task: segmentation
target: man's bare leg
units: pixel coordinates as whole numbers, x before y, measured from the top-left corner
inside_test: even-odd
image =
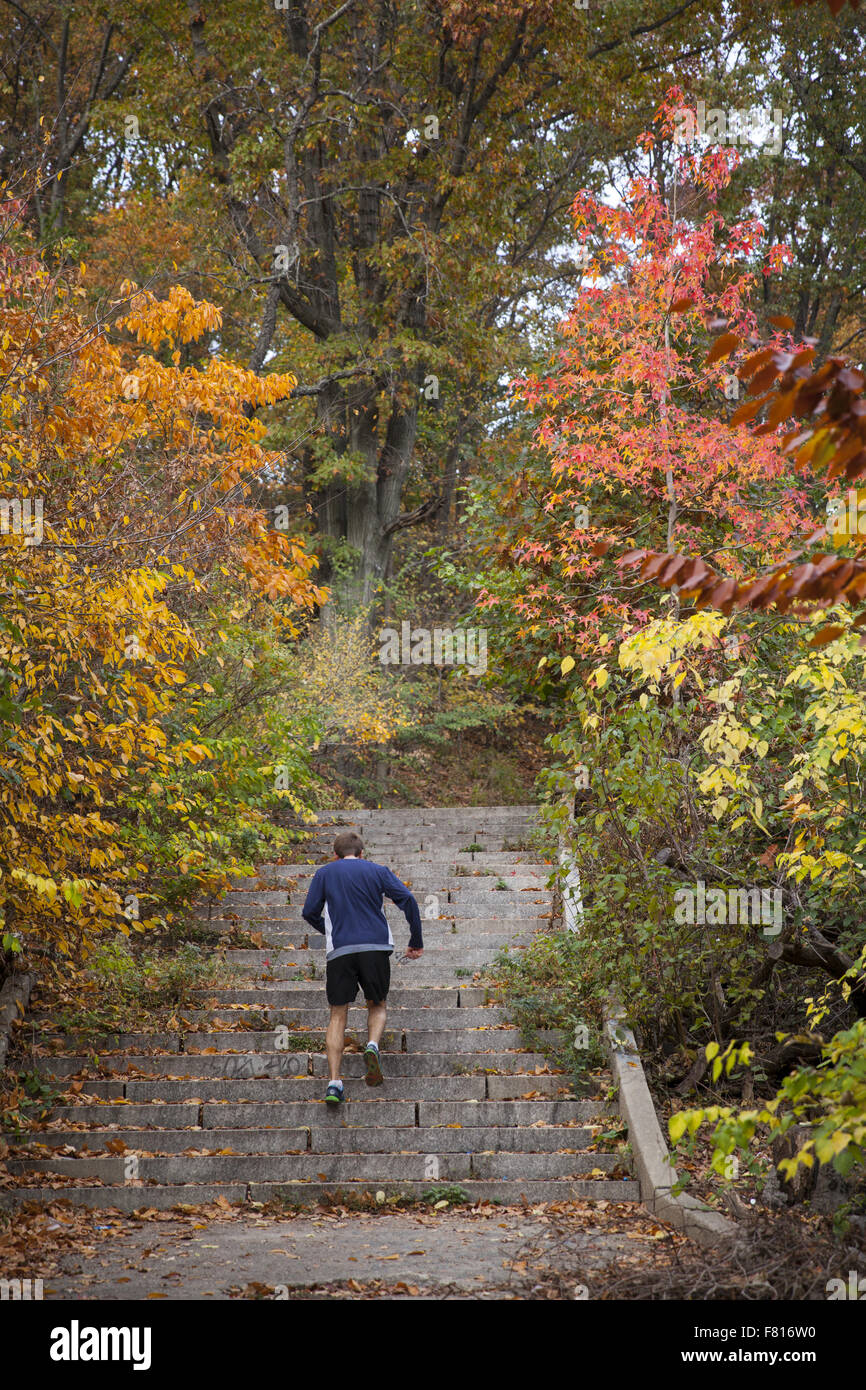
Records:
[[[329,1068],[329,1081],[340,1080],[341,1064],[345,1041],[345,1032],[349,1005],[331,1005],[329,1022],[326,1034],[326,1051]]]
[[[366,1081],[368,1086],[377,1086],[382,1084],[383,1078],[378,1050],[384,1031],[386,1019],[386,1003],[373,1003],[368,1001],[368,1022],[367,1026],[368,1036],[368,1041],[364,1056],[366,1071]]]
[[[386,1004],[384,1002],[379,1004],[368,1002],[368,1022],[367,1026],[368,1040],[379,1046],[384,1032],[387,1014]]]

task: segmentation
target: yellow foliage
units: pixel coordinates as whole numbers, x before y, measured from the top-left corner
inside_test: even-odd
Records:
[[[352,616],[334,614],[308,641],[302,660],[300,698],[314,711],[317,727],[323,730],[325,741],[375,743],[388,741],[400,728],[408,726],[410,719],[403,706],[398,688],[385,674],[376,659],[377,646],[370,634],[366,613],[360,612]]]
[[[102,929],[129,931],[122,904],[140,872],[121,833],[137,793],[169,781],[178,762],[200,763],[211,755],[196,737],[169,742],[169,718],[202,649],[185,611],[192,595],[201,604],[216,577],[276,601],[275,617],[292,625],[291,613],[311,609],[325,597],[312,581],[314,563],[302,540],[269,530],[263,515],[239,502],[233,491],[267,462],[261,422],[243,408],[270,405],[291,393],[297,378],[286,374],[262,378],[207,353],[205,367],[179,366],[179,351],[220,328],[220,309],[175,286],[162,301],[129,285],[122,292],[131,297],[112,336],[83,320],[37,259],[0,252],[0,418],[0,475],[6,518],[0,538],[0,935],[39,942],[72,958]]]

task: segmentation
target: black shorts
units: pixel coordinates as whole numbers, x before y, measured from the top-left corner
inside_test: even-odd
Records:
[[[390,951],[376,949],[344,954],[326,962],[326,990],[327,1000],[330,1005],[345,1005],[354,1002],[360,983],[366,1000],[373,1003],[384,1003],[388,994],[390,983]]]

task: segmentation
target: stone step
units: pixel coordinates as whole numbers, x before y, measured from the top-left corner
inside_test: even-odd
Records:
[[[104,1186],[78,1186],[66,1183],[61,1186],[23,1186],[0,1194],[0,1206],[15,1208],[27,1203],[51,1204],[60,1199],[74,1206],[98,1210],[115,1209],[127,1213],[142,1210],[168,1210],[179,1205],[196,1206],[213,1202],[219,1199],[240,1207],[246,1202],[249,1188],[246,1184],[162,1186],[153,1188]],[[308,1199],[310,1203],[318,1200],[310,1186]]]
[[[308,843],[310,839],[332,842],[338,832],[353,830],[362,836],[379,839],[403,836],[411,837],[419,833],[432,836],[450,843],[469,835],[506,837],[516,835],[538,836],[542,840],[548,832],[542,831],[539,820],[519,817],[489,817],[467,815],[448,822],[425,820],[417,817],[401,821],[352,820],[339,825],[335,823],[322,823],[310,829],[309,833],[295,843],[299,845]]]
[[[431,986],[419,989],[391,989],[388,998],[389,1014],[402,1007],[419,1015],[442,1008],[481,1007],[490,993],[486,987],[471,986],[467,988]],[[279,1014],[278,1023],[288,1022],[295,1014],[296,1009],[314,1008],[327,1016],[327,1006],[323,980],[296,982],[280,993],[290,997],[288,1006],[269,1011],[272,1018]],[[235,1008],[217,1007],[210,1009],[183,1009],[178,1011],[184,1021],[192,1022],[210,1019],[232,1022],[242,1020],[244,1016],[257,1013],[253,1006],[241,1004]],[[349,1027],[355,1028],[360,1026],[367,1013],[366,1002],[360,997],[349,1005]],[[466,1000],[463,1005],[458,1005],[458,998]]]
[[[558,1125],[587,1122],[609,1116],[611,1107],[609,1103],[596,1100],[554,1099],[516,1100],[488,1100],[481,1102],[420,1101],[418,1108],[418,1124],[422,1127],[458,1124],[465,1128],[492,1126],[528,1126],[545,1124]]]
[[[489,894],[486,899],[456,899],[449,901],[444,894],[426,894],[418,892],[417,898],[422,928],[426,931],[440,926],[442,930],[448,930],[453,922],[462,919],[468,928],[486,921],[489,926],[476,929],[490,931],[519,929],[523,924],[519,919],[537,919],[548,924],[554,905],[550,894],[543,900],[519,894]],[[228,931],[234,923],[236,930],[261,931],[261,924],[285,932],[292,932],[294,941],[303,936],[324,940],[324,935],[303,918],[300,903],[256,912],[227,912],[224,916],[220,905],[216,905],[210,916],[199,916],[195,923],[204,928],[209,922],[222,931]],[[395,935],[408,931],[408,918],[392,905],[386,904],[385,918]],[[502,906],[502,898],[508,899],[507,905]]]
[[[417,883],[426,879],[459,878],[477,873],[483,876],[498,875],[505,877],[516,871],[545,883],[555,867],[554,861],[527,854],[461,854],[450,860],[439,855],[419,853],[410,857],[388,855],[377,858],[371,855],[365,856],[373,862],[383,862],[405,881],[411,878]],[[332,856],[327,855],[303,864],[262,866],[254,877],[232,880],[231,891],[275,891],[283,886],[288,891],[305,891],[321,862],[328,862]]]
[[[321,967],[325,959],[325,941],[311,933],[309,939],[291,940],[291,935],[300,933],[285,933],[263,924],[262,935],[266,944],[258,948],[236,948],[227,950],[225,962],[241,971],[239,982],[248,977],[250,970],[265,972],[279,978],[279,973],[296,967],[300,953],[315,955]],[[503,948],[521,948],[530,944],[539,928],[528,930],[524,925],[511,930],[470,932],[459,922],[455,931],[429,931],[429,924],[424,923],[424,950],[426,955],[463,957],[468,951],[487,951],[489,961]],[[407,963],[394,959],[403,954],[406,944],[398,941],[391,959],[392,968]]]
[[[522,822],[491,822],[487,824],[467,820],[463,823],[448,827],[414,822],[408,825],[384,827],[353,825],[342,827],[341,830],[353,830],[361,836],[366,846],[404,848],[410,850],[419,844],[434,848],[444,855],[466,850],[472,845],[507,852],[513,849],[526,847],[538,848],[546,838],[535,826]],[[304,841],[302,848],[305,855],[311,847],[322,848],[332,855],[334,838],[341,831],[334,828],[323,828]]]
[[[3,1196],[4,1205],[15,1206],[34,1201],[49,1203],[60,1197],[74,1205],[95,1209],[117,1208],[122,1211],[169,1210],[178,1205],[187,1207],[210,1203],[220,1198],[240,1206],[247,1200],[264,1204],[275,1201],[285,1205],[309,1206],[325,1200],[336,1201],[384,1191],[386,1200],[394,1195],[423,1201],[436,1185],[428,1178],[421,1182],[402,1181],[380,1184],[364,1182],[249,1183],[167,1185],[151,1187],[77,1186],[19,1188]],[[639,1184],[629,1179],[565,1179],[555,1180],[462,1180],[459,1185],[467,1201],[505,1205],[602,1201],[609,1203],[640,1201]]]
[[[417,857],[435,858],[441,861],[449,861],[452,857],[485,854],[499,855],[522,852],[537,858],[544,857],[540,847],[530,844],[530,837],[520,832],[480,834],[467,829],[462,836],[447,837],[434,832],[374,839],[360,831],[364,844],[364,856],[373,862],[390,863]],[[328,862],[334,858],[332,837],[305,845],[305,858],[315,863]]]
[[[454,985],[413,988],[393,987],[388,996],[389,1010],[410,1009],[422,1014],[429,1009],[475,1008],[486,1004],[491,994],[487,987]],[[298,981],[280,992],[287,1002],[278,1010],[284,1015],[277,1022],[288,1021],[294,1008],[320,1008],[327,1012],[324,983],[322,979],[315,981]],[[253,1004],[238,1003],[234,1008],[194,1009],[179,1008],[174,1012],[185,1021],[191,1022],[213,1018],[231,1022],[258,1013]],[[50,1041],[56,1039],[78,1039],[89,1044],[92,1034],[73,1030],[67,1032],[51,1031],[53,1020],[43,1014],[35,1014],[32,1020],[37,1029]],[[104,1047],[106,1037],[121,1037],[124,1041],[122,1045],[134,1050],[139,1046],[159,1045],[159,1040],[179,1034],[147,1033],[98,1035],[100,1046]],[[350,1004],[350,1026],[357,1026],[359,1018],[366,1017],[367,1009],[364,1000],[360,998]],[[200,994],[208,994],[209,990],[200,990]]]
[[[164,1033],[159,1032],[149,1033],[134,1033],[78,1034],[56,1034],[44,1036],[41,1040],[43,1046],[49,1046],[61,1053],[81,1052],[89,1056],[128,1053],[146,1053],[154,1050],[173,1053],[181,1051],[181,1036],[180,1032]]]
[[[463,921],[449,922],[423,923],[423,946],[426,954],[486,952],[491,961],[500,948],[523,944],[533,941],[538,932],[550,929],[550,922],[534,919],[521,919],[509,927],[500,923],[497,931],[486,928],[476,930]],[[228,957],[227,962],[246,972],[249,967],[275,965],[289,966],[298,954],[304,952],[316,956],[316,965],[321,966],[325,958],[325,939],[310,931],[307,938],[296,928],[286,929],[266,923],[253,924],[251,934],[260,944],[249,946],[224,943],[226,950],[259,951],[260,955],[244,961]],[[403,958],[408,944],[408,932],[403,940],[398,927],[394,947],[390,959],[392,969],[411,964]],[[243,981],[239,974],[238,983]]]
[[[499,872],[476,869],[471,873],[465,873],[451,878],[448,884],[448,896],[454,899],[471,895],[485,896],[496,902],[506,902],[512,899],[523,901],[539,897],[550,897],[553,889],[549,882],[550,870],[546,868],[531,876],[523,872],[520,876],[504,871]]]
[[[451,807],[405,807],[383,808],[332,808],[315,812],[317,819],[311,828],[332,824],[369,820],[385,825],[421,821],[449,826],[457,819],[488,816],[499,817],[504,820],[523,819],[532,824],[540,820],[539,807],[533,803],[514,803],[503,806],[488,806],[481,804],[462,805]]]
[[[456,890],[448,897],[443,894],[438,896],[438,912],[434,915],[424,913],[425,895],[421,894],[420,906],[422,923],[458,917],[494,920],[510,919],[515,916],[550,917],[551,895],[498,892],[461,894]],[[201,910],[194,919],[199,922],[230,922],[236,919],[243,922],[287,923],[315,936],[323,936],[302,917],[303,897],[288,903],[262,905],[252,897],[237,906],[227,906],[221,901],[211,911]],[[405,914],[390,904],[386,912],[387,921],[406,924]],[[437,895],[427,894],[428,899]]]
[[[295,989],[281,988],[278,984],[270,988],[262,984],[257,988],[247,987],[234,989],[200,989],[192,992],[206,1000],[215,1000],[218,1005],[233,1002],[258,1007],[266,1007],[272,1010],[290,1008]],[[417,968],[423,965],[423,958],[407,963],[408,967],[412,969],[414,979],[422,984],[427,977]],[[324,995],[324,970],[318,979],[308,983],[316,985],[319,996]],[[473,964],[480,969],[481,964],[466,960],[466,968]],[[392,966],[392,980],[394,975],[394,970]]]
[[[551,932],[550,917],[516,915],[502,918],[480,917],[468,918],[458,914],[453,917],[421,918],[425,951],[467,949],[496,951],[500,942],[507,944],[517,939],[531,939],[540,931]],[[289,918],[243,919],[238,925],[251,939],[251,945],[225,939],[217,948],[229,952],[260,952],[258,956],[248,956],[248,964],[264,964],[277,952],[291,953],[303,950],[325,953],[325,937],[307,924],[300,925]],[[391,965],[399,963],[410,938],[405,919],[401,922],[390,921],[394,944],[390,954]],[[214,932],[227,937],[232,932],[233,924],[230,919],[211,919],[210,925]],[[233,955],[225,956],[227,965],[244,965],[244,960]]]
[[[479,915],[469,916],[455,909],[453,916],[421,919],[425,950],[469,948],[495,951],[499,940],[507,943],[518,937],[532,937],[539,931],[549,932],[552,928],[550,914],[507,914],[499,918]],[[201,923],[204,929],[224,938],[239,930],[253,940],[253,945],[225,940],[215,943],[218,949],[313,951],[325,951],[325,937],[307,924],[287,917],[272,918],[213,918]],[[391,964],[398,963],[410,938],[407,921],[388,918],[394,944]]]
[[[465,1028],[408,1029],[396,1030],[386,1026],[383,1057],[392,1052],[426,1053],[431,1052],[448,1054],[489,1050],[488,1043],[498,1045],[500,1051],[519,1049],[522,1043],[521,1031],[503,1024],[487,1024]],[[185,1035],[185,1053],[194,1054],[196,1049],[214,1049],[231,1052],[259,1050],[259,1040],[254,1032],[241,1033],[191,1033]],[[535,1036],[545,1043],[556,1044],[562,1041],[562,1030],[537,1030]],[[274,1051],[273,1046],[264,1046],[263,1051]],[[315,1031],[319,1033],[323,1031],[320,1025]],[[298,1030],[298,1037],[302,1036],[302,1030]]]
[[[563,1084],[566,1079],[561,1073],[537,1075],[533,1074],[528,1077],[519,1075],[492,1075],[488,1077],[488,1095],[489,1099],[515,1100],[544,1095],[557,1096],[563,1094]],[[569,1091],[570,1087],[566,1085],[565,1092]]]
[[[447,901],[440,905],[440,916],[454,916],[453,909],[458,908],[463,916],[498,918],[520,912],[530,916],[545,916],[550,910],[553,895],[546,889],[535,888],[518,892],[506,890],[473,888],[457,888],[449,890]]]
[[[279,1027],[223,1029],[216,1031],[190,1031],[176,1037],[167,1045],[159,1039],[151,1046],[151,1039],[158,1035],[134,1035],[133,1044],[118,1049],[116,1039],[89,1037],[85,1046],[78,1040],[61,1037],[52,1040],[45,1057],[74,1057],[95,1066],[124,1057],[161,1054],[185,1056],[214,1050],[221,1052],[317,1050],[305,1045],[306,1034],[323,1035],[327,1024],[327,1009],[315,1009],[286,1011],[287,1023]],[[422,1010],[406,1010],[402,1019],[398,1010],[389,1016],[383,1039],[383,1053],[419,1050],[408,1042],[419,1035],[430,1035],[442,1044],[424,1050],[447,1053],[456,1039],[467,1034],[476,1042],[479,1034],[515,1033],[514,1026],[503,1019],[501,1010],[465,1010],[473,1018],[466,1028],[458,1028],[457,1011],[430,1010],[426,1019]],[[349,1014],[346,1037],[357,1046],[365,1045],[367,1032],[366,1016]],[[501,1051],[513,1051],[512,1042],[502,1039]],[[556,1034],[544,1040],[557,1042],[560,1035]],[[486,1015],[490,1016],[491,1022],[482,1022]]]
[[[442,1007],[478,1007],[487,1003],[490,996],[489,988],[481,985],[453,984],[449,985],[416,987],[397,984],[392,986],[388,996],[388,1008],[396,1007],[418,1009]],[[286,998],[285,1008],[301,1007],[319,1004],[326,1008],[324,980],[297,982],[288,988],[280,990],[280,994]],[[359,998],[349,1005],[350,1012],[356,1010],[366,1015],[367,1009],[363,999]],[[180,1011],[185,1019],[194,1017],[194,1011],[184,1009]],[[407,968],[420,962],[406,962]],[[243,1005],[236,1011],[243,1012]],[[392,957],[392,982],[393,978],[393,961]]]
[[[593,1129],[577,1126],[456,1128],[444,1127],[422,1129],[411,1125],[400,1128],[317,1126],[289,1128],[151,1130],[127,1128],[51,1131],[30,1146],[33,1150],[67,1148],[97,1152],[110,1142],[121,1141],[128,1150],[158,1154],[182,1153],[191,1147],[212,1151],[227,1149],[238,1153],[283,1154],[296,1152],[331,1153],[405,1153],[478,1152],[539,1153],[581,1150],[593,1142]]]
[[[446,841],[428,836],[395,839],[387,842],[374,842],[364,836],[364,857],[372,862],[389,865],[398,873],[398,868],[417,861],[428,861],[440,865],[453,862],[464,862],[485,855],[500,859],[504,856],[514,854],[519,858],[510,862],[520,862],[519,855],[534,862],[546,862],[549,854],[543,847],[530,845],[528,837],[522,835],[486,836],[482,839],[467,831],[461,842],[460,837]],[[334,859],[332,841],[306,846],[305,860],[317,867]]]
[[[411,831],[384,836],[374,835],[370,830],[354,827],[364,842],[366,857],[373,858],[373,852],[383,851],[394,857],[435,859],[447,863],[487,854],[515,864],[527,860],[549,862],[558,857],[548,838],[537,836],[533,830],[519,827],[506,830],[500,827],[488,834],[472,827],[464,827],[449,837],[432,827],[420,826]],[[284,859],[257,866],[256,871],[263,869],[305,866],[322,858],[334,859],[334,832],[311,837],[303,843],[287,848]]]
[[[470,852],[460,851],[454,857],[454,863],[469,865],[473,867],[490,867],[494,869],[516,865],[529,864],[549,871],[557,863],[557,856],[551,852],[549,854],[539,849],[515,851],[491,851],[487,850]]]
[[[392,817],[428,818],[435,822],[450,825],[452,817],[483,817],[487,815],[504,819],[522,819],[533,822],[539,820],[541,812],[536,802],[489,805],[478,803],[461,804],[453,807],[418,807],[364,808],[377,823],[389,823]],[[358,814],[357,810],[343,811],[339,814],[354,816]]]
[[[129,1156],[94,1157],[53,1155],[30,1160],[7,1159],[10,1173],[49,1172],[76,1179],[94,1178],[123,1187],[127,1182],[171,1184],[201,1183],[321,1181],[325,1182],[398,1180],[451,1182],[466,1178],[485,1180],[520,1177],[532,1180],[571,1177],[592,1173],[610,1175],[622,1164],[617,1155],[569,1153],[471,1153],[443,1151],[431,1156],[419,1153],[309,1153],[270,1155],[172,1155],[155,1157],[137,1156],[133,1173],[129,1173]]]
[[[494,1006],[457,1008],[405,1006],[391,1007],[389,998],[387,1014],[388,1031],[399,1032],[407,1028],[438,1028],[455,1029],[463,1027],[491,1026],[508,1023],[508,1010]],[[305,996],[305,1004],[285,1012],[286,1021],[301,1027],[323,1028],[327,1023],[330,1012],[323,992],[320,988],[321,998],[314,1001],[309,995]],[[347,1031],[353,1035],[366,1028],[367,1007],[356,1005],[350,1009]],[[94,1048],[98,1051],[99,1038],[94,1036]],[[240,1023],[243,1014],[236,1016]],[[196,1032],[208,1031],[198,1028]]]
[[[466,1028],[405,1029],[397,1030],[387,1027],[384,1036],[383,1057],[393,1052],[425,1053],[432,1052],[449,1054],[492,1050],[488,1043],[502,1051],[519,1050],[523,1042],[520,1030],[504,1024],[485,1024]],[[204,1050],[232,1052],[281,1051],[272,1047],[270,1038],[259,1038],[254,1031],[237,1032],[191,1033],[184,1035],[184,1054],[195,1055]],[[541,1043],[556,1045],[563,1041],[563,1030],[536,1030],[535,1035]],[[299,1038],[303,1036],[303,1030],[299,1028],[296,1033]],[[321,1034],[323,1030],[320,1026],[312,1031]]]
[[[428,818],[449,824],[454,816],[484,814],[488,812],[505,816],[522,816],[530,820],[537,819],[540,814],[539,807],[533,802],[521,803],[510,803],[490,807],[477,803],[447,807],[323,808],[315,812],[316,819],[315,824],[319,825],[332,822],[339,822],[345,819],[373,819],[387,823],[391,821],[398,822],[402,819]]]
[[[78,1123],[102,1126],[111,1122],[127,1126],[156,1126],[173,1129],[202,1127],[207,1129],[264,1127],[291,1128],[323,1123],[324,1118],[331,1119],[322,1094],[323,1089],[319,1082],[315,1099],[276,1102],[240,1101],[226,1104],[204,1103],[200,1101],[105,1104],[99,1105],[83,1104],[58,1106],[54,1114],[65,1125]],[[335,1123],[354,1127],[394,1127],[415,1125],[416,1107],[415,1102],[392,1100],[350,1100],[340,1110]]]
[[[479,804],[463,805],[453,807],[414,807],[337,809],[317,812],[317,821],[308,828],[313,829],[328,825],[369,821],[386,826],[417,822],[443,825],[448,827],[462,819],[469,820],[487,817],[504,821],[523,820],[532,824],[540,822],[540,810],[534,803],[516,804],[503,806],[488,806]]]
[[[274,1101],[284,1099],[305,1099],[319,1096],[323,1088],[319,1079],[302,1073],[266,1079],[229,1078],[225,1079],[195,1078],[187,1080],[138,1079],[89,1081],[85,1089],[87,1094],[103,1098],[117,1098],[121,1086],[123,1097],[131,1102],[200,1100],[204,1102],[246,1100]],[[388,1078],[383,1089],[394,1100],[458,1100],[485,1099],[487,1081],[509,1081],[505,1078],[468,1075],[448,1077]],[[527,1089],[525,1080],[514,1084],[518,1094]],[[369,1091],[360,1080],[353,1084],[355,1089]],[[532,1077],[533,1081],[557,1080],[562,1083],[559,1077],[548,1078]]]
[[[476,917],[494,917],[515,911],[519,907],[530,915],[543,915],[550,908],[552,894],[542,882],[527,888],[497,888],[448,886],[447,881],[433,880],[423,885],[407,879],[405,881],[418,902],[423,921],[435,921],[437,917],[447,918],[452,915],[451,908],[472,906]],[[307,893],[280,891],[267,898],[262,892],[234,893],[198,910],[194,916],[197,921],[238,918],[242,920],[284,920],[303,924],[305,930],[310,929],[302,915]],[[406,920],[402,911],[388,900],[385,904],[386,916],[389,920]]]
[[[438,1053],[427,1051],[415,1054],[382,1053],[382,1063],[387,1082],[387,1077],[417,1076],[521,1074],[532,1080],[537,1075],[536,1068],[543,1067],[554,1075],[550,1060],[544,1054],[519,1050],[475,1053]],[[343,1077],[347,1080],[364,1075],[363,1057],[359,1054],[344,1054]],[[327,1065],[324,1053],[311,1053],[312,1076],[327,1077]],[[558,1071],[555,1075],[568,1076],[568,1072]]]
[[[238,1075],[218,1077],[161,1078],[87,1079],[81,1094],[98,1099],[124,1099],[134,1103],[157,1101],[176,1103],[197,1100],[203,1102],[269,1101],[315,1099],[322,1090],[321,1079],[302,1069],[295,1074],[288,1059],[288,1072],[263,1078]],[[395,1100],[449,1101],[517,1100],[547,1096],[569,1096],[571,1089],[567,1073],[488,1074],[483,1058],[493,1054],[462,1052],[462,1056],[478,1058],[475,1066],[465,1074],[455,1075],[388,1076],[380,1090]],[[372,1089],[346,1076],[350,1099],[359,1100]],[[236,1071],[246,1070],[236,1065]]]
[[[28,1147],[33,1150],[71,1147],[92,1155],[104,1149],[107,1143],[121,1142],[129,1152],[144,1152],[157,1155],[181,1154],[190,1149],[216,1151],[225,1149],[236,1153],[263,1154],[305,1153],[311,1151],[309,1127],[263,1129],[215,1129],[187,1128],[174,1130],[162,1129],[130,1128],[94,1128],[86,1130],[59,1130],[48,1132]],[[420,1134],[426,1131],[395,1128],[384,1132],[397,1136],[405,1133]],[[398,1142],[388,1150],[398,1152],[402,1146]],[[580,1132],[564,1129],[566,1135]],[[374,1129],[372,1135],[381,1132]]]
[[[550,891],[554,885],[551,878],[556,866],[538,861],[532,864],[486,865],[474,864],[468,856],[466,860],[449,864],[441,860],[428,862],[388,859],[386,865],[416,893],[422,890],[457,892],[469,887],[481,892],[530,894],[534,891]],[[237,898],[258,896],[264,893],[289,893],[294,900],[302,900],[307,893],[314,869],[322,866],[314,865],[310,870],[283,880],[262,879],[231,891]]]
[[[246,1099],[225,1104],[190,1102],[119,1103],[59,1105],[55,1113],[65,1127],[71,1124],[118,1125],[126,1128],[156,1126],[166,1129],[242,1129],[314,1127],[329,1124],[351,1131],[372,1126],[379,1128],[456,1126],[463,1128],[558,1126],[607,1121],[611,1108],[609,1102],[548,1099],[507,1101],[425,1101],[415,1102],[380,1099],[381,1088],[370,1088],[357,1099],[351,1093],[347,1102],[334,1115],[324,1103],[320,1087],[314,1099],[264,1102]]]
[[[467,984],[482,986],[496,954],[474,955],[467,952],[463,957],[433,956],[426,963],[423,957],[408,964],[392,966],[392,981],[398,970],[405,977],[411,972],[414,989],[447,987],[449,981],[456,985]],[[325,983],[324,958],[313,957],[298,964],[297,973],[290,969],[282,978],[264,979],[254,974],[248,974],[237,988],[234,998],[251,1012],[284,1007],[281,1001],[284,989],[306,984],[316,985],[320,996],[324,995]],[[231,992],[223,990],[200,990],[197,1004],[224,1008],[232,1002]],[[517,957],[525,947],[501,948],[501,955]],[[355,1002],[363,997],[360,990]]]
[[[390,957],[392,982],[399,971],[397,986],[416,978],[422,983],[427,982],[430,967],[440,963],[445,969],[461,963],[483,965],[491,963],[499,950],[522,950],[549,924],[532,919],[515,931],[473,933],[458,926],[457,932],[426,932],[424,936],[424,956],[412,959],[407,958],[408,938],[397,941]],[[281,961],[281,969],[290,969],[296,962],[298,969],[315,964],[317,970],[324,972],[326,958],[322,941],[311,937],[308,945],[291,940],[291,933],[265,927],[260,931],[265,945],[256,948],[269,953],[282,950],[288,958]],[[238,989],[249,984],[249,966],[236,977]],[[190,992],[198,995],[207,992],[208,986],[201,986]],[[233,982],[219,986],[223,992],[232,988]]]
[[[412,881],[404,880],[411,887],[435,888],[457,894],[465,891],[530,894],[546,889],[551,870],[549,866],[541,866],[537,871],[529,872],[528,866],[515,865],[501,871],[481,867],[466,870],[461,874],[449,873],[446,866],[412,870]],[[214,900],[229,908],[252,902],[268,907],[294,901],[304,901],[309,882],[313,875],[311,870],[293,886],[294,880],[284,886],[265,888],[249,883],[242,889],[233,889]]]
[[[491,964],[500,951],[523,950],[535,940],[535,932],[519,931],[511,934],[489,935],[476,939],[459,932],[448,936],[446,945],[426,934],[424,940],[424,956],[409,960],[405,954],[409,943],[398,943],[390,960],[392,982],[400,971],[399,978],[418,980],[417,989],[428,983],[431,969],[441,967],[445,973],[444,980],[451,978],[451,969],[462,964],[477,966]],[[291,988],[307,980],[319,981],[323,999],[326,956],[322,949],[307,948],[283,941],[270,941],[266,939],[261,960],[236,963],[237,974],[234,978],[239,991],[255,986],[260,981],[285,981]],[[314,965],[316,973],[296,981],[295,974],[303,969],[309,970]],[[229,984],[220,984],[220,990],[229,989]],[[206,992],[205,987],[198,987],[198,994]]]
[[[410,1151],[424,1153],[461,1152],[545,1153],[563,1150],[581,1150],[593,1142],[593,1129],[575,1126],[552,1126],[547,1128],[493,1127],[456,1128],[444,1127],[401,1129],[313,1127],[310,1131],[312,1152],[403,1152]]]
[[[117,1060],[111,1071],[116,1078],[123,1079],[136,1075],[182,1078],[275,1078],[299,1075],[327,1076],[327,1063],[323,1052],[256,1051],[243,1053],[148,1055],[125,1055]],[[512,1050],[472,1054],[467,1062],[465,1053],[420,1053],[382,1052],[382,1062],[386,1075],[392,1077],[424,1077],[500,1073],[533,1075],[535,1067],[547,1067],[548,1061],[544,1054]],[[90,1057],[61,1055],[37,1060],[37,1070],[41,1075],[59,1078],[96,1079]],[[342,1074],[347,1079],[365,1076],[364,1063],[361,1053],[345,1053]]]

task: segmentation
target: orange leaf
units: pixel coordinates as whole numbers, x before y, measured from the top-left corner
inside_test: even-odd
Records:
[[[747,401],[734,412],[729,422],[732,427],[749,420],[755,416],[769,397],[769,393],[754,401]]]
[[[731,332],[725,332],[714,343],[705,360],[708,365],[730,355],[741,343],[740,336]]]
[[[836,625],[831,625],[821,628],[810,641],[809,644],[812,647],[819,647],[827,644],[843,634],[845,630],[844,626]]]

